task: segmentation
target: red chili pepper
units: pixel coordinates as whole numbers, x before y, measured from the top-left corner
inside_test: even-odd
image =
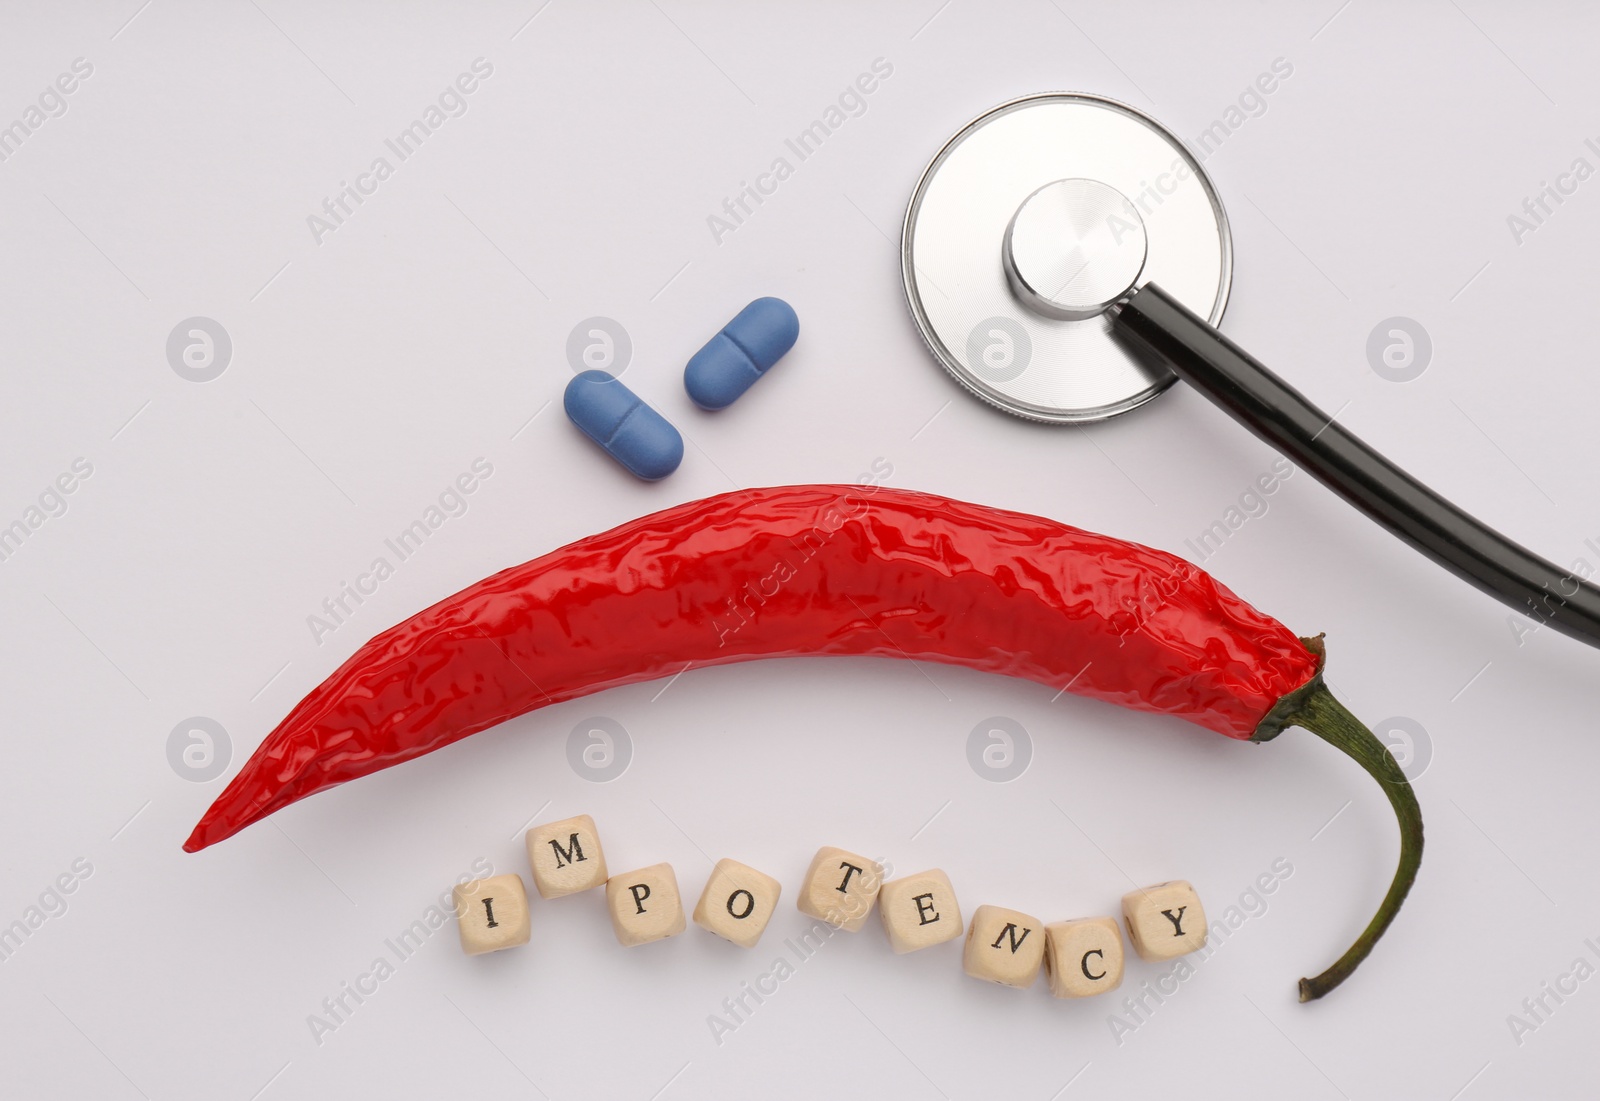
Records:
[[[1333,698],[1321,681],[1321,639],[1304,640],[1242,601],[1197,567],[1165,552],[1071,528],[1046,519],[899,489],[818,485],[737,491],[649,515],[489,577],[375,637],[299,704],[260,746],[195,828],[184,849],[195,852],[309,794],[417,757],[529,710],[608,688],[705,666],[776,656],[871,655],[948,663],[1025,678],[1136,709],[1173,714],[1236,739],[1267,741],[1289,725],[1302,725],[1350,755],[1381,782],[1401,822],[1402,856],[1389,893],[1360,940],[1325,974],[1300,983],[1302,1001],[1321,996],[1349,975],[1390,923],[1414,877],[1421,854],[1421,821],[1414,794],[1386,748]]]

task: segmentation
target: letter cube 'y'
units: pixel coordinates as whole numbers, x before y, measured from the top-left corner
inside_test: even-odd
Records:
[[[880,914],[894,951],[902,955],[958,938],[964,930],[963,918],[950,880],[942,870],[934,869],[884,883],[879,896]]]
[[[686,921],[675,874],[670,864],[663,863],[609,878],[606,887],[606,900],[616,937],[622,946],[635,946],[677,935],[686,929]]]
[[[1146,961],[1164,961],[1194,952],[1205,945],[1207,937],[1206,916],[1197,894],[1189,882],[1179,880],[1162,883],[1130,892],[1121,901],[1130,940],[1139,956]]]
[[[804,913],[846,931],[858,931],[866,922],[878,897],[882,883],[883,867],[877,862],[835,847],[823,847],[818,851],[805,875],[796,905]]]
[[[977,907],[971,920],[963,955],[964,970],[969,976],[1019,988],[1027,988],[1035,982],[1043,961],[1045,950],[1044,924],[1037,919],[1016,911],[989,905]]]
[[[530,938],[530,915],[525,888],[519,875],[504,874],[455,886],[453,894],[463,951],[469,955],[477,955],[527,944]]]
[[[692,915],[697,925],[742,947],[753,948],[762,935],[775,910],[781,891],[781,884],[774,878],[731,859],[722,859],[716,865]]]
[[[599,886],[608,879],[605,858],[593,819],[585,814],[534,827],[526,832],[526,845],[535,886],[542,898],[553,899]]]

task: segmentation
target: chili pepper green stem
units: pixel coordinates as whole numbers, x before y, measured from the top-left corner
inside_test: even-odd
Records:
[[[1368,955],[1397,914],[1417,874],[1423,850],[1423,827],[1421,813],[1413,788],[1385,745],[1334,697],[1318,676],[1303,694],[1298,693],[1278,718],[1312,732],[1353,759],[1380,783],[1396,814],[1402,839],[1397,869],[1385,898],[1361,935],[1332,966],[1313,978],[1302,978],[1298,984],[1301,1003],[1321,998],[1342,983]]]

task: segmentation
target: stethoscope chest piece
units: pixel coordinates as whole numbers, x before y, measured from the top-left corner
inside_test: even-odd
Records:
[[[940,150],[923,174],[908,206],[902,237],[902,275],[912,315],[933,355],[963,386],[997,407],[1024,417],[1053,423],[1099,420],[1142,405],[1177,378],[1157,357],[1112,336],[1107,309],[1138,286],[1152,281],[1213,325],[1221,320],[1231,283],[1231,243],[1226,215],[1210,179],[1178,139],[1150,117],[1114,100],[1081,93],[1044,93],[1004,103],[969,123]]]

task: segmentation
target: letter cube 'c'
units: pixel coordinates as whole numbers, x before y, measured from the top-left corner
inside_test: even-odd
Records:
[[[1054,923],[1047,925],[1045,967],[1052,995],[1058,998],[1080,998],[1108,992],[1120,986],[1124,969],[1124,953],[1121,931],[1114,917],[1101,917]]]
[[[594,821],[588,814],[533,827],[526,833],[526,845],[535,887],[542,898],[552,899],[586,890],[604,884],[608,878],[606,862]]]
[[[1193,887],[1187,881],[1175,880],[1128,892],[1121,902],[1130,940],[1139,956],[1146,961],[1165,961],[1193,952],[1206,945],[1207,925],[1204,910]]]

